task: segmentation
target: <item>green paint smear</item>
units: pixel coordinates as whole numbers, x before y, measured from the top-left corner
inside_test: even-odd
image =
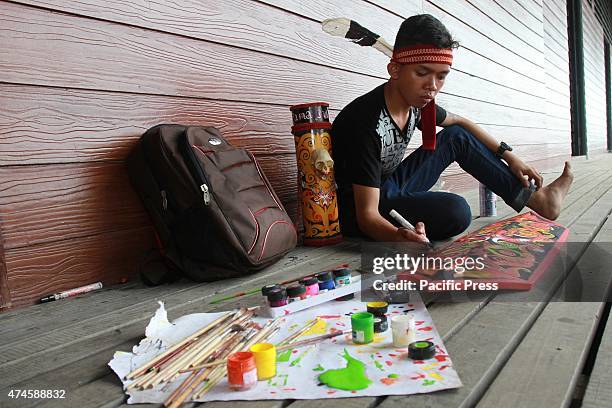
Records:
[[[388,378],[398,378],[401,376],[397,374],[390,374],[389,373]]]
[[[374,363],[376,367],[382,371],[384,371],[384,367],[379,361],[375,360],[374,359]]]
[[[293,367],[300,363],[303,357],[303,355],[302,355],[291,362],[290,366]]]
[[[321,366],[321,364],[317,364],[319,365],[312,370],[315,371],[323,371],[325,370],[324,367]]]
[[[288,349],[279,354],[278,353],[277,360],[279,362],[288,362],[290,358],[292,353],[292,349]]]
[[[424,381],[422,385],[427,386],[432,385],[436,382],[433,380],[424,380]]]
[[[347,362],[347,367],[340,369],[332,369],[320,374],[318,378],[320,382],[332,388],[350,391],[359,390],[367,388],[372,382],[366,375],[366,368],[364,363],[350,356],[345,348],[343,357]]]
[[[297,358],[291,362],[290,366],[293,367],[299,364],[303,358],[304,357],[309,353],[310,349],[308,349]]]
[[[288,378],[288,374],[281,374],[283,375],[278,375],[279,378],[283,378],[283,386],[286,386],[287,384]]]

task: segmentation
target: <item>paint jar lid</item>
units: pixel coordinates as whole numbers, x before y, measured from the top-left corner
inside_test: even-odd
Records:
[[[333,279],[332,274],[330,271],[326,271],[316,274],[316,278],[317,278],[319,282],[323,282],[328,281]]]
[[[299,281],[301,282],[300,283],[306,286],[309,286],[317,284],[318,286],[318,281],[316,277],[310,276],[308,276]]]
[[[383,316],[375,316],[374,319],[374,332],[376,333],[380,333],[384,332],[389,329],[388,328],[388,321],[386,315],[381,315]]]
[[[294,297],[298,297],[306,292],[306,289],[304,285],[300,284],[295,284],[288,287],[287,287],[286,291],[288,296],[293,298]]]
[[[385,312],[386,314],[388,310],[388,303],[386,302],[380,301],[376,301],[374,302],[368,302],[367,305],[367,311],[371,313],[376,316],[385,316]]]
[[[408,357],[414,360],[425,360],[434,357],[435,353],[435,346],[433,342],[427,341],[417,341],[409,344],[408,351]]]
[[[263,296],[267,296],[270,291],[274,289],[280,288],[282,287],[278,284],[268,284],[270,285],[265,285],[261,290]]]
[[[350,268],[340,268],[338,269],[334,269],[333,272],[334,277],[338,278],[351,275],[351,271],[352,272]]]
[[[270,301],[278,301],[283,300],[287,298],[287,293],[285,288],[281,286],[279,288],[273,289],[269,291],[267,297],[269,302]]]

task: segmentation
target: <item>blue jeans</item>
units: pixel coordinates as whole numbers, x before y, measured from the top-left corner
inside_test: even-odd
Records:
[[[462,127],[455,125],[446,128],[437,134],[436,147],[434,151],[425,150],[420,147],[402,161],[395,171],[383,183],[380,190],[379,212],[395,225],[399,225],[389,217],[390,210],[394,209],[413,224],[424,222],[428,237],[433,240],[446,239],[465,231],[471,222],[471,210],[464,198],[456,194],[444,192],[432,192],[428,191],[436,182],[444,170],[453,162],[457,162],[461,168],[487,186],[518,213],[526,204],[536,187],[525,188],[517,177],[510,171],[509,167],[473,135]],[[354,229],[348,224],[347,235]]]

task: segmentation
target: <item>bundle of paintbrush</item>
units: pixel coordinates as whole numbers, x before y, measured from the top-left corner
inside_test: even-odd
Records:
[[[126,379],[135,381],[128,385],[127,389],[137,389],[142,390],[152,388],[159,384],[173,381],[189,368],[226,357],[235,352],[246,350],[253,344],[264,341],[272,336],[278,329],[279,321],[272,321],[263,327],[259,327],[251,320],[255,311],[246,309],[225,314],[198,331],[179,342],[146,364],[134,370],[127,375]],[[226,366],[220,366],[213,369],[203,369],[192,373],[172,394],[165,403],[166,406],[176,406],[182,404],[191,394],[193,399],[203,394],[226,375]]]

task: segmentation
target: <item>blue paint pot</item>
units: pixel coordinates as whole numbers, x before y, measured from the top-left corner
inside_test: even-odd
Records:
[[[321,272],[315,275],[318,281],[319,289],[319,291],[324,291],[331,290],[335,289],[335,285],[333,276],[331,272],[329,271],[324,271],[326,272]]]

